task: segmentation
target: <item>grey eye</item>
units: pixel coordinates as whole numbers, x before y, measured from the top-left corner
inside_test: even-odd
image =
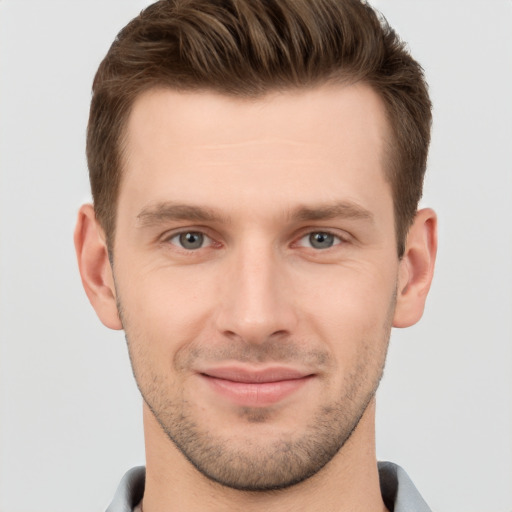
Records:
[[[200,248],[204,245],[205,237],[201,232],[186,232],[178,235],[177,236],[179,243],[184,249],[191,250],[195,250]]]
[[[323,232],[314,232],[310,233],[308,239],[310,246],[316,249],[327,249],[333,246],[335,242],[335,236],[329,233]]]

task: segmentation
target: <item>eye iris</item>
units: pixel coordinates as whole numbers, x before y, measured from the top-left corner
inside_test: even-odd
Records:
[[[322,232],[317,232],[309,235],[309,240],[312,247],[319,249],[326,249],[332,247],[334,240],[334,235],[328,233]]]
[[[186,249],[196,249],[200,248],[203,244],[204,240],[204,235],[200,233],[196,232],[188,232],[180,234],[179,239],[181,245]]]

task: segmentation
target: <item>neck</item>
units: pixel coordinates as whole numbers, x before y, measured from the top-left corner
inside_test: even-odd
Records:
[[[143,504],[143,512],[172,512],[177,511],[198,512],[243,510],[247,512],[266,511],[292,512],[357,511],[386,512],[381,496],[375,450],[375,402],[372,401],[352,435],[335,457],[314,476],[301,483],[282,490],[266,492],[246,492],[225,487],[210,480],[196,470],[167,437],[150,411],[144,405],[144,425],[146,444],[146,483]]]

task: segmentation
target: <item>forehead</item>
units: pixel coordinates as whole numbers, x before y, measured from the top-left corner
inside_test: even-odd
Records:
[[[308,89],[297,89],[271,93],[262,97],[251,98],[223,95],[211,91],[183,92],[165,88],[151,89],[138,96],[134,102],[128,121],[127,132],[129,144],[148,137],[163,136],[176,146],[206,142],[211,144],[245,142],[251,137],[260,138],[282,133],[313,143],[315,139],[324,140],[324,132],[331,129],[338,142],[344,140],[352,143],[357,140],[362,143],[372,141],[378,151],[382,138],[387,136],[389,129],[383,104],[380,98],[368,84],[360,83],[351,85],[334,84]],[[234,133],[232,127],[238,128]]]
[[[127,124],[120,206],[126,193],[142,209],[150,202],[185,199],[208,206],[257,204],[260,210],[277,202],[287,206],[342,199],[371,203],[374,196],[391,195],[384,173],[385,148],[389,130],[382,101],[370,87],[364,84],[350,85],[331,85],[305,90],[279,92],[255,99],[229,97],[212,92],[181,92],[165,89],[151,90],[141,95],[135,102]]]

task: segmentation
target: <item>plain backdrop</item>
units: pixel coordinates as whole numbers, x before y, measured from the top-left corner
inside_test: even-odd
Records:
[[[118,30],[148,3],[140,0],[0,0],[0,512],[87,512],[104,510],[125,470],[144,461],[140,398],[133,382],[122,333],[107,330],[98,321],[81,288],[71,239],[78,205],[89,197],[84,147],[90,88],[95,70]],[[434,104],[434,130],[423,204],[436,208],[440,221],[440,244],[436,276],[423,320],[415,327],[393,333],[385,377],[378,395],[377,456],[400,463],[436,512],[511,512],[512,500],[512,2],[508,0],[379,0],[373,1],[407,42],[426,71]]]

